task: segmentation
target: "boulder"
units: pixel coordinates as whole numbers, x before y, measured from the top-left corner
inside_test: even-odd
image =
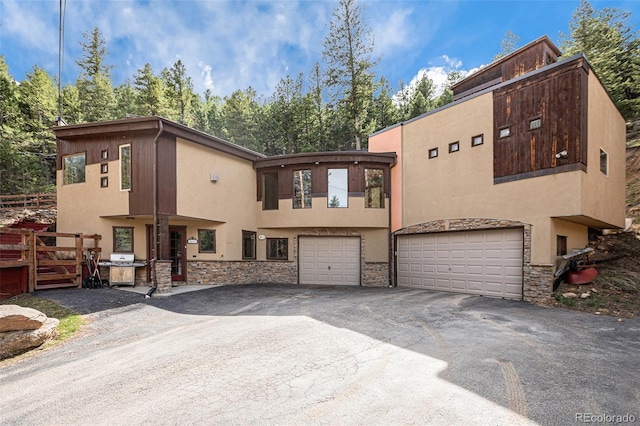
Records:
[[[21,307],[17,305],[0,305],[0,332],[30,330],[35,330],[40,328],[44,324],[47,319],[46,315],[36,309]]]
[[[49,339],[55,338],[56,334],[56,329],[60,320],[53,318],[47,318],[42,326],[35,330],[28,330],[8,331],[0,333],[0,360],[17,355],[31,349],[39,346]]]

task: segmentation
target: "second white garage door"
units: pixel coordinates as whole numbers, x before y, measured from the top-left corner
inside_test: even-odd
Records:
[[[347,285],[360,285],[360,237],[299,237],[299,283],[306,284]]]
[[[412,235],[398,235],[397,277],[399,286],[406,286],[507,298],[521,300],[522,294],[523,276],[522,272],[523,260],[523,229],[499,229],[491,230]]]

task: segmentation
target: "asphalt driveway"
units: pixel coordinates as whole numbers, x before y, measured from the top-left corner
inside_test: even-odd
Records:
[[[221,287],[157,299],[113,289],[51,290],[39,294],[85,314],[91,323],[77,339],[18,362],[0,364],[0,425],[224,424],[326,425],[472,424],[489,425],[602,423],[629,420],[640,423],[640,320],[627,320],[535,306],[526,303],[410,289],[255,285]]]

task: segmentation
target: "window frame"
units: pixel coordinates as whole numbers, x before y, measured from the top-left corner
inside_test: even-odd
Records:
[[[107,160],[108,158],[108,148],[101,150],[100,158],[103,160]]]
[[[384,169],[374,168],[364,168],[364,181],[365,193],[364,191],[365,208],[385,208],[385,204],[384,181],[385,180],[384,173]],[[369,184],[368,171],[379,171],[380,173],[381,181],[379,186],[370,186]],[[380,188],[379,199],[379,205],[377,206],[373,205],[373,200],[376,198],[371,195],[373,188]]]
[[[568,237],[566,236],[561,235],[557,235],[556,242],[556,248],[557,256],[563,256],[567,254],[568,252],[568,244],[567,246]]]
[[[63,176],[63,185],[70,185],[84,183],[86,182],[86,152],[82,152],[80,153],[76,153],[64,156],[62,160]],[[73,165],[74,169],[76,168],[80,169],[80,166],[82,169],[81,177],[79,174],[77,179],[70,180],[70,165]],[[83,161],[81,165],[72,163],[71,159],[76,157],[82,157],[84,161]]]
[[[348,168],[343,167],[341,168],[327,168],[327,208],[348,208],[349,200],[349,172]],[[344,193],[345,200],[346,204],[344,205],[341,204],[341,199],[338,199],[338,205],[332,205],[333,198],[337,197],[343,193],[338,194],[338,190],[332,190],[330,179],[331,173],[333,171],[340,171],[344,170],[345,172],[344,182],[339,182],[345,184]],[[342,192],[342,189],[339,190]]]
[[[112,226],[113,240],[113,253],[134,253],[134,227],[130,226]],[[118,231],[127,231],[130,235],[130,243],[131,241],[130,247],[118,247]]]
[[[211,229],[199,229],[197,230],[198,234],[198,253],[216,253],[216,231]],[[202,245],[203,238],[202,237],[202,233],[204,232],[211,233],[212,235],[211,240],[212,238],[212,249],[204,249]]]
[[[542,128],[542,119],[539,115],[538,117],[531,118],[529,121],[529,131],[533,131],[538,130]],[[538,123],[537,127],[533,127],[534,123],[538,122],[536,123]]]
[[[100,179],[100,187],[103,188],[107,188],[108,186],[108,176],[102,176]]]
[[[609,154],[602,148],[600,148],[599,161],[599,166],[600,172],[604,174],[605,176],[609,176]],[[604,159],[604,164],[603,161],[603,157]]]
[[[428,159],[438,158],[438,147],[434,147],[436,148],[430,148],[428,151]]]
[[[504,127],[500,127],[498,133],[499,137],[497,138],[502,139],[507,138],[511,136],[510,129],[511,126],[502,126]],[[505,131],[506,129],[506,133],[507,134],[503,135],[503,131]]]
[[[456,142],[449,143],[448,152],[450,153],[454,153],[459,151],[460,149],[460,142],[458,141],[454,141]]]
[[[242,260],[256,260],[256,253],[257,233],[254,231],[250,231],[242,230]],[[251,250],[252,248],[252,254],[249,256],[246,255],[246,241],[248,240],[252,241]]]
[[[484,134],[480,134],[471,137],[471,147],[475,147],[478,146],[483,145],[484,141]],[[479,137],[480,142],[478,143],[476,143],[476,141]]]
[[[130,143],[127,144],[119,145],[119,168],[120,176],[119,174],[120,182],[120,191],[131,191],[132,187],[132,148]],[[128,169],[128,187],[124,187],[124,175],[123,170],[126,166]],[[124,164],[125,160],[123,156],[123,149],[128,147],[128,165]]]
[[[262,210],[279,210],[279,184],[278,179],[279,177],[277,172],[266,172],[262,174]],[[272,181],[268,186],[267,181],[267,176],[272,179],[275,175],[275,185]],[[271,192],[275,189],[275,193]]]
[[[293,179],[292,183],[293,187],[293,194],[292,199],[293,209],[307,209],[312,208],[312,173],[311,169],[298,169],[293,171]],[[296,180],[298,177],[300,172],[308,172],[308,179],[306,173],[304,175],[300,174],[300,180],[301,178],[299,194],[296,185]],[[307,186],[307,179],[309,184]]]
[[[287,260],[289,259],[288,255],[288,251],[289,239],[282,237],[274,237],[270,238],[266,238],[266,260]],[[271,255],[271,243],[276,242],[276,255],[274,256]],[[280,243],[284,243],[284,250],[279,246],[278,242]],[[284,251],[284,253],[281,252]]]

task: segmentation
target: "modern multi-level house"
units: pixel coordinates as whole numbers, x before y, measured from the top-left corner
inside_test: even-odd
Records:
[[[589,229],[624,227],[625,149],[625,123],[583,54],[558,61],[560,51],[544,36],[454,85],[454,103],[371,135],[368,152],[335,152],[268,157],[159,117],[151,117],[56,127],[58,150],[58,232],[101,233],[103,254],[128,252],[143,260],[158,259],[159,268],[168,268],[173,283],[302,283],[407,286],[527,300],[545,299],[550,296],[556,257],[587,244]],[[137,282],[150,281],[150,272],[140,269]]]

